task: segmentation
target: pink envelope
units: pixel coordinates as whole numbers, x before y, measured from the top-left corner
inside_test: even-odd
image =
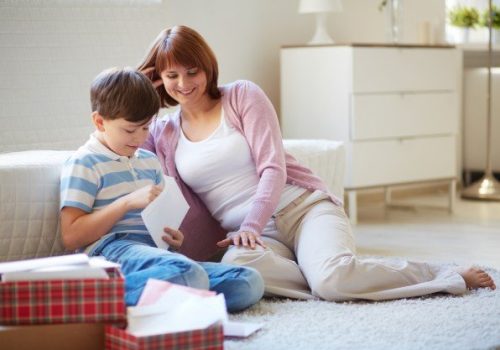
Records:
[[[203,297],[207,297],[216,295],[216,293],[212,291],[197,289],[154,279],[148,279],[148,280],[139,300],[137,306],[145,306],[154,304],[162,295],[165,292],[172,288],[178,288],[190,293]]]

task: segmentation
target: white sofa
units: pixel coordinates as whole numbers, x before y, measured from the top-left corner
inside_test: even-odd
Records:
[[[15,260],[62,254],[64,250],[60,238],[60,233],[58,221],[59,191],[59,175],[62,164],[74,151],[44,151],[29,151],[0,154],[0,261]],[[343,189],[345,154],[343,144],[339,142],[320,140],[284,140],[285,149],[325,181],[332,192],[343,199]]]

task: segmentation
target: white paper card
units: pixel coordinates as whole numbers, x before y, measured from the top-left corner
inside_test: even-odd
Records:
[[[92,267],[96,268],[109,269],[120,268],[121,265],[118,263],[107,261],[104,257],[100,256],[96,256],[98,257],[90,257],[89,261],[89,265]]]
[[[110,268],[117,268],[121,265],[106,260],[100,257],[89,257],[84,254],[74,254],[64,256],[52,257],[5,263],[0,265],[0,273],[2,282],[15,281],[52,280],[56,279],[59,280],[88,279],[110,279],[105,269]]]
[[[141,213],[145,225],[157,246],[160,248],[168,249],[169,245],[161,237],[165,235],[164,228],[169,227],[174,229],[178,229],[188,210],[189,206],[175,180],[173,177],[164,176],[164,180],[165,184],[163,190],[158,197],[149,204]]]
[[[17,281],[29,281],[52,280],[69,280],[92,279],[109,279],[108,275],[104,269],[95,267],[75,265],[63,265],[65,266],[53,267],[49,267],[37,270],[27,271],[10,272],[2,274],[2,282]]]
[[[216,296],[206,297],[193,296],[178,304],[174,309],[167,305],[155,305],[128,307],[128,324],[127,331],[136,336],[147,336],[188,331],[206,328],[217,322],[223,321],[220,315],[225,315],[226,309],[223,293]]]
[[[223,326],[224,330],[224,335],[228,337],[247,337],[258,330],[262,328],[262,324],[252,323],[247,323],[231,321],[226,321]]]
[[[0,263],[0,274],[3,273],[21,271],[28,271],[42,268],[66,265],[76,265],[81,264],[88,265],[89,261],[89,257],[85,254],[70,254],[66,255],[42,258],[32,259],[17,261],[10,262]]]

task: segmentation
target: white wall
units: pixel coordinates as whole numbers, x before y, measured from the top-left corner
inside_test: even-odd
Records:
[[[91,129],[89,116],[88,87],[93,77],[102,69],[112,66],[135,65],[142,57],[150,43],[161,29],[177,24],[185,24],[193,27],[203,34],[218,56],[220,67],[220,82],[224,83],[238,79],[250,79],[261,85],[279,110],[279,46],[305,43],[311,38],[314,25],[314,16],[297,14],[298,0],[164,0],[159,3],[155,0],[0,0],[0,152],[37,148],[74,148],[85,141]],[[339,42],[380,42],[385,40],[385,15],[377,10],[379,0],[343,0],[344,12],[330,15],[330,33]],[[423,20],[435,21],[444,18],[444,0],[406,0],[404,4],[404,42],[416,42],[418,23]]]
[[[487,133],[491,132],[491,143],[490,147],[491,167],[494,172],[500,172],[500,99],[495,97],[500,96],[500,68],[493,68],[491,80],[492,85],[491,106],[491,130],[487,129],[487,68],[465,69],[464,80],[464,162],[463,166],[466,171],[483,171],[486,167],[486,151]]]

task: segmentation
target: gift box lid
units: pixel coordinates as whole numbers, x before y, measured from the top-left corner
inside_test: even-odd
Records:
[[[45,324],[95,322],[126,323],[126,308],[124,300],[124,280],[119,268],[106,269],[109,279],[48,280],[0,282],[0,325]]]

